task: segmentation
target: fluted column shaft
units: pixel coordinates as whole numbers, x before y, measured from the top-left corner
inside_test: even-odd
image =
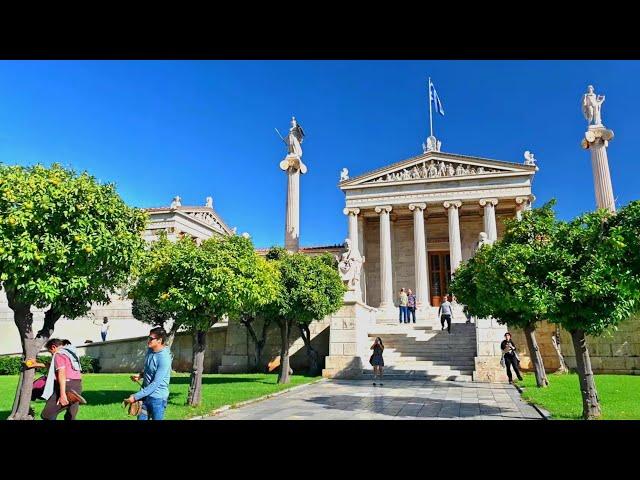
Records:
[[[381,296],[381,302],[379,308],[382,309],[393,308],[392,264],[391,243],[390,214],[392,206],[378,206],[374,209],[380,216],[380,274]]]
[[[352,248],[356,248],[360,251],[359,245],[358,224],[358,216],[360,212],[360,208],[344,208],[343,213],[348,216],[348,237],[351,242]]]
[[[462,260],[460,231],[459,222],[459,215],[458,210],[462,204],[460,201],[448,201],[443,204],[444,208],[448,210],[449,230],[450,261],[451,263],[451,273],[454,273]]]
[[[285,249],[296,253],[299,249],[299,236],[300,232],[299,223],[299,194],[300,170],[296,168],[290,167],[287,171],[287,177],[288,179],[287,188],[285,234]]]
[[[427,257],[426,242],[424,220],[424,210],[427,208],[425,203],[409,204],[409,209],[413,211],[414,236],[415,279],[417,308],[421,308],[424,306],[429,306],[429,288],[427,270]]]
[[[605,144],[602,140],[598,140],[590,145],[592,166],[594,179],[594,185],[596,200],[597,208],[604,208],[615,213],[616,210],[610,173],[606,148]]]
[[[480,206],[484,207],[484,230],[487,235],[487,239],[492,243],[497,240],[497,231],[495,211],[495,207],[499,201],[495,199],[481,199],[479,202]]]

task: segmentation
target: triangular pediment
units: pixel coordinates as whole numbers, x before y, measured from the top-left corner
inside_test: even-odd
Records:
[[[485,177],[521,175],[533,175],[538,168],[534,165],[528,165],[441,152],[429,152],[350,179],[340,181],[340,188],[360,186],[377,186],[398,183],[409,183],[455,181]]]

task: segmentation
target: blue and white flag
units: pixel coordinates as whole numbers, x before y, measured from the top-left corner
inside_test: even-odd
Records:
[[[433,101],[434,107],[436,112],[441,114],[443,117],[445,114],[442,105],[442,104],[433,84],[429,78],[429,91],[430,101]]]

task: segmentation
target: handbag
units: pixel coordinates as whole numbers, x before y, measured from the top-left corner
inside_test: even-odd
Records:
[[[142,410],[142,402],[143,401],[139,400],[132,403],[128,403],[125,401],[123,401],[123,407],[125,408],[127,415],[132,416],[139,416]]]
[[[504,355],[504,353],[501,357],[500,364],[503,368],[506,366]]]
[[[143,409],[143,400],[138,400],[132,403],[128,403],[125,399],[123,402],[123,406],[126,410],[126,414],[130,416],[139,416]],[[141,386],[143,385],[138,381],[137,383]]]
[[[370,365],[374,366],[373,365],[373,359],[375,354],[372,354],[370,357],[369,361]]]

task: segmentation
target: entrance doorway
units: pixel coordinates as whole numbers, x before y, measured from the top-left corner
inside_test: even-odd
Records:
[[[437,307],[444,301],[443,297],[447,294],[451,278],[450,254],[447,252],[428,252],[429,263],[428,261],[430,283],[431,305]]]

